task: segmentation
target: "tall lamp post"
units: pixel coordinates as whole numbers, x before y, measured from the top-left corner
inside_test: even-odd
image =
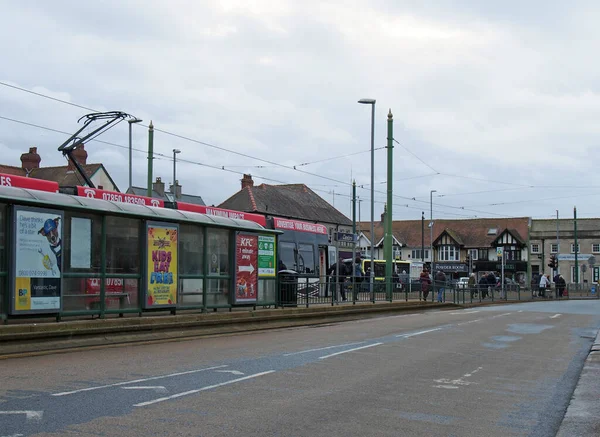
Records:
[[[433,227],[434,225],[432,211],[432,194],[438,191],[434,190],[430,190],[430,225],[429,223],[430,230],[430,249],[431,262],[430,264],[432,277],[434,274],[434,262],[433,241]]]
[[[135,117],[132,119],[128,120],[129,128],[129,189],[131,189],[132,185],[132,124],[142,122],[143,120]]]
[[[173,178],[172,193],[175,197],[176,195],[176,186],[177,182],[176,177],[176,155],[182,152],[178,149],[173,149]]]
[[[375,298],[373,291],[374,279],[374,243],[375,239],[374,232],[374,125],[375,109],[376,99],[369,99],[365,98],[358,101],[361,104],[368,104],[372,106],[371,121],[371,203],[371,211],[370,234],[371,245],[370,254],[371,259],[370,266],[369,289],[374,302]]]

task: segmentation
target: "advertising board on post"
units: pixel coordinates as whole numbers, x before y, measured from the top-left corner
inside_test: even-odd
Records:
[[[13,221],[15,225],[13,232],[13,239],[15,250],[13,266],[14,279],[12,285],[12,314],[45,313],[55,313],[61,310],[61,281],[62,263],[61,253],[62,247],[63,213],[59,211],[21,207],[15,208]]]
[[[256,302],[258,293],[258,254],[259,248],[257,235],[247,235],[238,233],[236,236],[236,259],[235,282],[235,303],[243,303]]]
[[[144,302],[145,308],[149,308],[173,306],[177,304],[178,276],[178,226],[170,224],[147,223],[147,272],[146,295]]]
[[[259,235],[258,238],[258,273],[259,277],[275,277],[276,273],[276,236]]]

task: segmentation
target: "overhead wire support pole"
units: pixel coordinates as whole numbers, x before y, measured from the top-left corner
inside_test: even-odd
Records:
[[[386,263],[386,295],[391,302],[393,295],[392,283],[393,269],[393,246],[392,223],[393,172],[393,115],[390,108],[387,118],[387,204],[387,212],[385,216],[385,232],[384,247]]]

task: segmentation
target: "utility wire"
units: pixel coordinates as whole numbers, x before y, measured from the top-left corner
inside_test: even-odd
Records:
[[[437,174],[441,173],[418,156],[405,146],[399,142],[394,138],[391,139],[404,149],[414,157],[418,160]]]
[[[324,179],[340,184],[347,187],[352,185],[350,183],[342,181],[326,176],[313,173],[298,169],[294,166],[290,166],[278,163],[267,159],[259,158],[240,152],[235,151],[198,140],[189,137],[154,127],[155,132],[160,132],[166,135],[192,142],[198,144],[218,150],[234,154],[246,158],[255,160],[290,170],[293,170],[307,175]],[[99,112],[91,108],[76,104],[22,88],[12,85],[0,81],[0,85],[6,86],[15,89],[55,101],[95,112]],[[457,207],[446,205],[438,204],[439,207],[454,209],[468,210],[463,207]],[[425,201],[418,201],[413,198],[395,195],[394,197],[426,203]],[[226,171],[223,167],[210,166],[205,164],[198,164]],[[415,155],[414,155],[418,159],[434,171],[437,171]],[[482,213],[482,211],[470,210],[471,211]],[[384,192],[378,192],[381,194],[388,194]]]

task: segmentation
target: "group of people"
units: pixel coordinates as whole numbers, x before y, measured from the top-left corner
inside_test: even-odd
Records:
[[[550,297],[545,294],[551,290],[552,285],[549,274],[545,274],[540,276],[538,287],[538,292],[537,296],[543,298]],[[555,286],[556,292],[558,297],[561,298],[565,295],[566,286],[566,282],[561,274],[556,274],[553,279]]]
[[[359,257],[355,258],[354,271],[353,273],[351,263],[346,263],[342,257],[340,257],[337,263],[332,264],[327,271],[328,275],[333,278],[333,282],[340,285],[339,290],[342,301],[347,301],[346,290],[346,282],[353,279],[357,289],[360,287],[359,283],[362,282],[361,258]]]
[[[443,302],[443,297],[445,289],[447,279],[445,274],[440,270],[437,271],[433,280],[427,269],[423,269],[420,275],[419,280],[421,285],[422,297],[423,301],[427,301],[427,298],[429,294],[430,288],[433,282],[434,288],[437,292],[437,302]]]

